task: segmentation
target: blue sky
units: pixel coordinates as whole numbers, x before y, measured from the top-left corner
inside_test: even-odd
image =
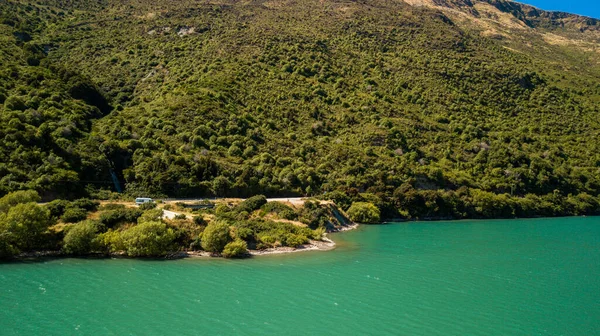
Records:
[[[515,0],[518,2],[529,4],[544,10],[555,10],[572,13],[588,16],[600,19],[600,0]]]

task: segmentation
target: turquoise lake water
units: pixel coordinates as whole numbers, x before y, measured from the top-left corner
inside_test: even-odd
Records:
[[[0,264],[0,335],[376,335],[600,335],[600,217],[584,218],[404,223],[362,227],[355,231],[331,235],[339,245],[335,251],[256,257],[250,260],[190,259],[172,261],[63,259],[39,262]]]

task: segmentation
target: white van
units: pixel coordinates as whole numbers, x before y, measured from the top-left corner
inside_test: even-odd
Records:
[[[153,202],[152,198],[136,198],[135,201],[136,205],[140,205],[145,203],[149,203]]]

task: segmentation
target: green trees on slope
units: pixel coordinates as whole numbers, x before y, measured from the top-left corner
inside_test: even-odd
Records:
[[[348,215],[352,221],[360,223],[375,223],[379,222],[380,218],[380,211],[374,204],[365,202],[354,202],[347,211]]]
[[[352,4],[344,15],[336,5],[325,6],[314,0],[274,9],[255,3],[234,3],[219,9],[186,1],[153,3],[142,1],[127,7],[110,0],[101,11],[96,4],[48,0],[43,6],[32,1],[1,3],[0,106],[0,195],[19,189],[36,189],[45,198],[91,196],[99,189],[113,189],[113,174],[127,193],[181,197],[331,195],[346,209],[355,201],[375,203],[384,218],[524,216],[598,213],[600,143],[594,135],[599,129],[600,69],[587,51],[548,44],[542,38],[544,27],[519,31],[516,39],[493,40],[455,23],[435,10],[379,0]],[[66,220],[81,220],[83,210],[69,210]],[[146,20],[138,16],[157,6],[155,19]],[[195,33],[177,33],[183,27],[196,27]],[[376,195],[379,200],[362,199],[364,194]],[[542,200],[539,206],[530,207],[531,200]]]
[[[9,257],[19,252],[24,252],[42,248],[46,246],[48,242],[47,232],[48,228],[53,222],[47,209],[36,204],[32,200],[40,199],[36,192],[16,192],[0,198],[0,256],[5,257]]]

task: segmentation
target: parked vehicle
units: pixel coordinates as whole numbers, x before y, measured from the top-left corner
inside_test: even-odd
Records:
[[[136,198],[135,201],[136,205],[141,205],[141,204],[154,202],[152,198]]]

